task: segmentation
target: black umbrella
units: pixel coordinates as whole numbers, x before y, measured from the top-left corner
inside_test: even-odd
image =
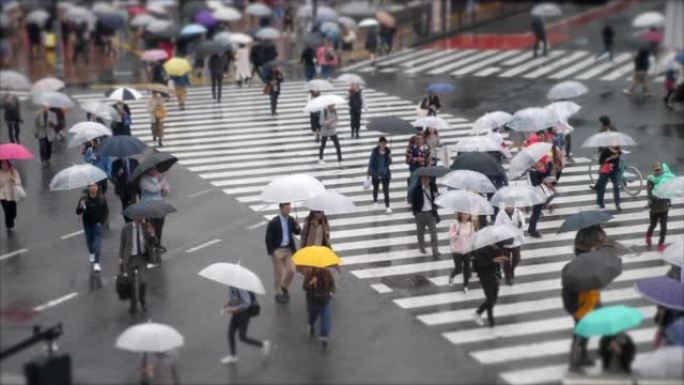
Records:
[[[492,177],[505,174],[505,171],[499,162],[491,155],[487,153],[475,152],[468,152],[466,153],[462,153],[457,156],[450,168],[452,170],[469,170],[479,172],[489,177]]]
[[[123,212],[124,216],[134,219],[162,218],[169,214],[177,211],[174,207],[160,200],[146,200],[128,206]]]
[[[177,38],[179,35],[181,30],[179,26],[174,25],[163,30],[154,32],[146,31],[146,33],[151,40],[156,39],[169,40]]]
[[[318,33],[309,33],[304,37],[303,41],[305,46],[309,46],[313,48],[317,48],[323,45],[324,40],[322,36]]]
[[[617,250],[610,247],[605,247],[598,250],[581,254],[563,267],[561,274],[563,288],[576,292],[603,288],[621,274],[622,270],[622,260],[616,256]]]
[[[147,146],[135,137],[124,135],[119,135],[115,136],[109,137],[102,142],[97,151],[102,156],[109,156],[123,158],[138,154],[144,151]]]
[[[117,30],[125,26],[125,21],[123,17],[119,14],[107,14],[99,17],[99,23],[104,27],[111,30]]]
[[[367,125],[368,130],[380,131],[385,132],[389,134],[413,134],[415,130],[414,126],[409,122],[405,120],[395,117],[378,117],[376,118],[371,118]]]
[[[421,176],[435,177],[437,178],[446,175],[450,170],[444,167],[438,166],[430,166],[428,167],[421,167],[417,169],[412,173],[411,177],[423,177]]]
[[[589,210],[585,211],[581,211],[566,218],[557,233],[575,231],[595,225],[605,223],[612,219],[613,215],[601,210]]]
[[[195,53],[199,56],[205,57],[206,56],[210,56],[216,54],[223,54],[226,50],[226,46],[216,41],[203,41],[195,47]]]
[[[160,172],[166,172],[177,162],[177,158],[167,153],[154,151],[149,153],[136,156],[139,160],[139,164],[129,178],[129,181],[133,181],[141,176],[151,169],[155,168]]]

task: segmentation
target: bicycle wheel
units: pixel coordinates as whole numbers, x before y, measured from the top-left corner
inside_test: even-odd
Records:
[[[588,172],[591,184],[591,185],[595,185],[597,180],[597,174],[594,170],[594,162],[590,162],[588,165]]]
[[[626,166],[623,173],[622,178],[622,186],[624,190],[629,196],[634,197],[638,196],[641,191],[643,187],[643,179],[641,174],[639,170],[632,166]]]

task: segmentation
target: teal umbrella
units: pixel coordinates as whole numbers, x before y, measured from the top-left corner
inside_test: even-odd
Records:
[[[602,336],[610,336],[615,335],[623,331],[637,326],[642,322],[643,316],[642,312],[634,308],[622,305],[603,307],[589,313],[579,321],[575,328],[575,334],[583,337]]]

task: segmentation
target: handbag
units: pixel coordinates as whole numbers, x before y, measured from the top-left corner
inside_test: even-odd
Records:
[[[246,309],[248,316],[253,317],[260,315],[260,311],[261,309],[260,305],[256,302],[256,297],[253,292],[249,292],[249,294],[251,302],[250,306]]]
[[[25,191],[22,186],[18,185],[15,185],[14,188],[14,193],[15,201],[19,201],[23,200],[26,196],[27,195]]]
[[[613,164],[611,163],[603,163],[605,164],[601,165],[600,172],[602,174],[609,174],[612,172],[613,168]]]
[[[120,300],[128,300],[131,296],[132,283],[128,276],[124,272],[121,268],[116,277],[115,282],[116,291],[118,296]]]
[[[371,180],[372,179],[368,178],[363,182],[363,188],[364,190],[368,190],[371,186]]]

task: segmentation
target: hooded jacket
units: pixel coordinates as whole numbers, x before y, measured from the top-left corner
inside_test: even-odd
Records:
[[[660,213],[668,211],[671,203],[669,199],[662,199],[653,195],[653,190],[660,185],[676,177],[671,171],[669,167],[666,163],[661,163],[662,171],[661,175],[657,176],[652,174],[647,177],[647,184],[648,206],[650,209],[651,213]]]

